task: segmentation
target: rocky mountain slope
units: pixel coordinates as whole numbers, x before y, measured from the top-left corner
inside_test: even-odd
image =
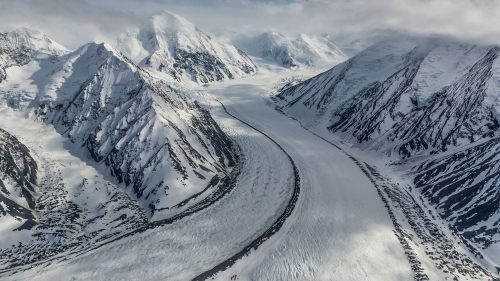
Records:
[[[82,250],[111,237],[147,224],[148,219],[142,208],[118,186],[107,180],[99,172],[71,154],[64,146],[62,137],[42,123],[22,118],[22,114],[5,115],[5,108],[2,112],[1,127],[7,127],[22,138],[17,138],[3,130],[2,137],[4,144],[1,148],[3,182],[7,189],[2,192],[2,211],[0,232],[3,238],[0,242],[0,271],[37,262],[46,261],[67,250]],[[17,126],[21,123],[22,127]]]
[[[478,46],[441,39],[403,39],[385,41],[374,45],[351,59],[325,72],[302,83],[282,89],[276,97],[280,109],[299,120],[307,127],[319,131],[333,133],[344,141],[369,153],[384,156],[402,165],[399,169],[412,172],[415,186],[451,225],[459,233],[482,248],[496,244],[500,211],[498,203],[496,172],[497,167],[496,146],[498,134],[499,90],[500,83],[499,58],[500,47],[494,46]]]
[[[254,73],[258,70],[251,59],[241,50],[231,45],[218,43],[181,16],[165,10],[150,17],[144,27],[129,30],[117,39],[113,45],[141,67],[167,74],[178,81],[191,80],[201,84],[235,78]]]
[[[308,36],[305,34],[301,34],[295,39],[291,39],[278,32],[269,31],[253,38],[245,38],[236,40],[235,44],[239,46],[249,54],[253,56],[260,57],[273,62],[281,66],[289,68],[294,67],[317,67],[337,64],[348,59],[347,55],[334,43],[330,39],[328,35],[322,35]]]
[[[496,137],[477,145],[441,157],[437,157],[426,161],[414,168],[416,172],[415,184],[421,191],[438,209],[443,217],[454,225],[463,236],[477,243],[483,248],[493,247],[497,249],[500,238],[500,230],[499,223],[500,219],[499,180],[499,162],[498,155],[500,138]]]

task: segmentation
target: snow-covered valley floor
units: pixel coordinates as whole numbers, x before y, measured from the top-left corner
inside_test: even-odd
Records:
[[[300,195],[292,214],[276,234],[233,266],[215,276],[219,280],[413,280],[415,275],[402,244],[396,235],[393,221],[374,184],[358,164],[341,150],[303,128],[300,124],[270,107],[263,94],[270,90],[283,73],[272,77],[258,76],[214,84],[204,88],[223,104],[229,113],[263,132],[281,146],[294,161],[300,176]],[[286,154],[274,143],[260,133],[228,115],[219,103],[214,102],[212,112],[214,118],[239,145],[244,163],[237,185],[232,192],[209,208],[171,224],[151,229],[120,240],[84,254],[1,278],[7,280],[190,280],[220,264],[243,249],[272,225],[284,211],[292,195],[294,184],[293,168]],[[442,275],[435,273],[430,280],[440,280]],[[430,271],[433,266],[425,265]]]
[[[229,112],[269,135],[289,153],[299,169],[302,183],[301,197],[293,215],[285,222],[285,227],[266,244],[250,255],[237,263],[234,267],[218,276],[221,280],[226,280],[235,275],[241,280],[411,280],[413,275],[403,250],[394,233],[391,220],[373,185],[352,160],[343,153],[301,127],[298,123],[267,106],[261,94],[268,86],[268,79],[251,79],[246,85],[240,81],[214,85],[208,90],[225,105]]]

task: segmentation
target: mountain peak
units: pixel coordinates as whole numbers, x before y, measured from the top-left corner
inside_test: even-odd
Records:
[[[22,27],[7,33],[3,34],[5,39],[0,44],[0,48],[17,48],[21,46],[25,46],[36,51],[56,55],[61,55],[69,52],[69,50],[54,41],[49,37],[45,34],[37,30],[31,29],[24,27]]]
[[[266,32],[265,32],[259,36],[261,39],[274,40],[282,40],[287,38],[282,34],[280,32],[274,31],[268,31]]]
[[[92,42],[86,44],[79,48],[79,50],[84,50],[79,53],[84,52],[85,52],[89,50],[93,50],[93,52],[100,53],[107,52],[111,55],[123,58],[123,54],[121,52],[111,45],[105,42],[98,43],[96,42]]]
[[[148,22],[148,26],[144,31],[144,36],[150,45],[150,49],[158,50],[162,49],[167,50],[172,54],[180,46],[187,49],[200,50],[200,36],[204,40],[211,40],[211,38],[198,29],[195,25],[183,17],[163,9],[162,11],[151,16]]]
[[[309,39],[311,38],[307,35],[303,33],[300,33],[298,37],[299,40]]]
[[[183,17],[177,14],[171,12],[167,10],[163,10],[151,16],[150,22],[155,29],[163,31],[166,30],[172,30],[176,31],[185,30],[196,30],[195,25]]]
[[[273,36],[286,37],[278,31],[270,30],[262,34],[265,35]]]
[[[195,25],[184,18],[166,10],[164,10],[150,17],[145,27],[127,31],[116,40],[116,47],[140,66],[159,73],[163,72],[177,81],[186,80],[191,80],[197,83],[207,83],[215,81],[220,81],[246,75],[256,71],[256,67],[244,52],[231,45],[218,43],[200,30]]]
[[[7,75],[5,69],[12,66],[18,66],[27,64],[35,58],[44,58],[48,56],[58,56],[70,53],[66,48],[55,42],[46,35],[38,31],[26,28],[20,28],[8,33],[0,33],[0,82],[4,80]]]
[[[20,27],[8,33],[14,35],[14,34],[21,35],[25,35],[30,37],[31,38],[42,38],[46,36],[45,34],[37,30],[32,29],[24,27]]]

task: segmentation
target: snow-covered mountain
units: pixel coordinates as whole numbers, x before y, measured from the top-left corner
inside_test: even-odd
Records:
[[[496,144],[499,136],[498,125],[500,74],[499,47],[464,44],[442,39],[399,39],[383,41],[370,47],[351,59],[305,82],[282,89],[276,98],[281,110],[298,119],[308,128],[332,133],[354,146],[371,153],[388,156],[395,161],[403,161],[403,168],[416,173],[415,182],[416,186],[447,220],[465,237],[479,243],[480,247],[487,247],[498,240],[497,234],[500,211],[497,192],[499,185],[496,179]]]
[[[187,80],[192,80],[198,83],[206,83],[231,79],[254,73],[257,69],[253,62],[244,52],[232,45],[218,43],[200,30],[193,23],[178,15],[165,10],[150,17],[144,27],[129,30],[117,39],[114,46],[121,51],[134,62],[142,67],[165,73],[178,81]]]
[[[158,213],[170,213],[169,209],[194,194],[200,192],[222,173],[228,173],[228,167],[235,165],[229,140],[211,118],[209,113],[188,97],[179,92],[184,89],[177,88],[153,78],[146,72],[142,71],[118,52],[108,45],[91,43],[70,54],[54,65],[47,80],[46,90],[41,92],[37,114],[69,137],[71,141],[85,147],[96,162],[103,162],[110,168],[112,175],[122,182],[131,187],[137,199],[151,217],[156,214],[160,218],[169,217]]]
[[[50,47],[38,45],[25,50],[15,45],[6,45],[4,54],[18,53],[23,59],[21,63],[5,64],[6,79],[0,83],[0,145],[0,219],[3,223],[0,232],[5,239],[0,244],[0,256],[3,269],[48,259],[64,251],[89,248],[96,243],[141,227],[147,227],[148,223],[167,220],[208,205],[225,194],[220,189],[236,163],[235,147],[211,116],[194,98],[202,98],[201,93],[190,90],[181,85],[155,78],[132,62],[119,51],[106,44],[89,43],[70,53],[63,48],[58,51],[49,52]],[[13,235],[15,228],[23,233]],[[44,52],[44,56],[32,55]]]
[[[260,57],[284,67],[311,67],[330,66],[344,61],[348,58],[340,48],[334,43],[330,39],[328,35],[320,35],[308,36],[305,34],[300,34],[296,39],[291,39],[278,32],[271,31],[252,38],[245,38],[236,40],[235,44],[239,46],[249,54],[253,56]]]
[[[38,31],[25,28],[21,28],[8,33],[0,33],[0,82],[6,78],[5,69],[11,66],[18,65],[23,65],[27,63],[37,56],[58,55],[62,55],[68,53],[68,50],[52,40],[44,34]]]

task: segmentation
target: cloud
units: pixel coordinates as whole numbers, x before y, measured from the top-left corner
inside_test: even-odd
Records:
[[[126,28],[139,22],[138,17],[133,13],[118,9],[96,9],[87,2],[83,0],[24,0],[8,1],[0,0],[0,30],[6,32],[21,27],[26,27],[42,31],[59,43],[71,49],[75,49],[84,44],[89,42],[98,41],[110,34],[121,32]]]
[[[183,16],[208,33],[214,35],[241,33],[252,35],[269,30],[276,30],[293,37],[299,33],[328,33],[339,39],[348,40],[360,39],[369,43],[386,36],[397,34],[452,36],[464,40],[486,44],[500,44],[500,18],[500,0],[276,0],[272,1],[256,0],[100,0],[0,0],[0,30],[7,31],[22,26],[33,28],[46,33],[61,44],[73,49],[87,42],[108,40],[132,26],[139,25],[144,18],[160,9],[170,10]]]
[[[205,7],[201,10],[191,7],[178,5],[180,1],[172,1],[180,13],[197,24],[212,32],[218,32],[226,30],[251,34],[268,30],[277,30],[292,37],[300,33],[326,33],[338,38],[359,39],[371,43],[383,37],[402,34],[424,36],[442,36],[455,37],[459,39],[482,44],[500,44],[500,17],[500,0],[331,0],[247,1],[243,4],[237,1],[208,1],[210,8]]]
[[[300,16],[302,13],[304,9],[304,4],[302,3],[291,3],[284,5],[277,5],[273,3],[257,3],[257,8],[263,11],[267,14],[271,16],[281,15]]]
[[[488,44],[495,43],[500,43],[500,19],[496,15],[500,14],[500,1],[494,0],[477,1],[473,0],[355,0],[348,1],[343,0],[312,0],[292,3],[280,4],[273,3],[257,4],[257,9],[261,9],[264,14],[269,14],[279,26],[292,31],[310,33],[326,33],[375,40],[381,36],[387,36],[391,34],[432,35],[450,36],[469,41]]]

